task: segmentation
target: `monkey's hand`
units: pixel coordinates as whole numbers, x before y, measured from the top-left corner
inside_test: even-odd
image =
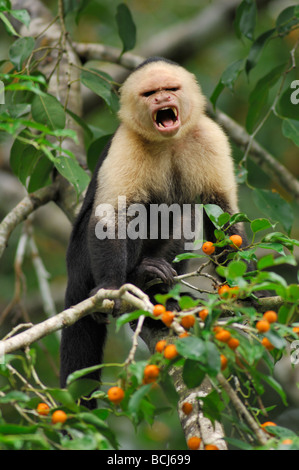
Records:
[[[136,277],[136,283],[141,286],[144,286],[146,282],[150,280],[150,279],[159,278],[166,284],[170,286],[174,284],[174,278],[177,274],[170,264],[165,260],[161,258],[144,258],[136,269],[135,275]]]
[[[121,300],[119,299],[115,299],[114,301],[113,299],[114,305],[113,309],[111,313],[114,318],[119,316],[120,314]],[[116,287],[112,286],[107,286],[101,285],[91,290],[89,295],[91,296],[95,295],[100,288],[102,288],[112,290],[117,289]],[[93,316],[95,316],[94,313]],[[106,322],[107,324],[107,319]]]

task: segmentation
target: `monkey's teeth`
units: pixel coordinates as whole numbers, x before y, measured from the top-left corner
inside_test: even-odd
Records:
[[[155,112],[154,115],[154,120],[157,121],[157,112]]]
[[[173,107],[172,109],[176,118],[177,118],[178,114],[177,109]]]

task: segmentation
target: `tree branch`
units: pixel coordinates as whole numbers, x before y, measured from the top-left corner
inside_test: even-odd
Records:
[[[47,203],[56,199],[58,194],[58,185],[55,183],[51,185],[43,188],[39,190],[24,197],[11,212],[10,211],[0,224],[0,257],[1,257],[7,245],[9,237],[14,229],[22,222],[34,211],[41,206]]]
[[[251,158],[265,173],[269,174],[288,192],[299,202],[299,181],[276,159],[256,141],[253,139],[250,149],[249,154]],[[215,115],[216,121],[222,126],[229,136],[241,149],[245,149],[250,141],[250,137],[243,127],[238,124],[232,119],[224,113],[218,110],[214,114],[210,105],[209,109],[211,113]]]

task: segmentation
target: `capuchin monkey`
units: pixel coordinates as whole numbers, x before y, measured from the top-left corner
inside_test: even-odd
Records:
[[[160,58],[151,58],[142,63],[127,79],[121,88],[119,119],[120,125],[99,160],[86,194],[81,210],[74,224],[67,255],[68,282],[65,301],[65,309],[87,298],[101,288],[116,289],[128,282],[144,289],[149,279],[158,278],[161,282],[146,291],[153,301],[156,293],[166,293],[173,284],[175,275],[186,271],[186,262],[172,264],[176,255],[184,252],[186,239],[183,234],[180,238],[175,236],[175,230],[184,224],[183,214],[176,217],[169,212],[169,219],[174,225],[167,238],[161,235],[161,219],[150,238],[149,216],[151,207],[162,204],[169,206],[175,204],[182,208],[186,205],[194,206],[198,200],[203,204],[217,204],[226,212],[232,214],[238,212],[237,191],[230,148],[227,137],[219,126],[205,114],[205,99],[194,76],[176,63]],[[61,352],[61,387],[65,386],[68,375],[76,370],[100,364],[102,359],[107,327],[100,312],[97,317],[88,315],[62,331]],[[145,210],[145,216],[139,226],[145,236],[139,237],[120,234],[120,226],[124,219],[126,229],[134,220],[134,211],[142,205]],[[207,240],[214,241],[214,226],[206,216],[204,223]],[[241,234],[245,246],[246,239],[241,223],[227,230],[228,234]],[[94,400],[84,402],[90,408],[97,406]],[[89,377],[99,380],[99,373],[92,373]],[[123,219],[122,211],[129,208],[127,218]],[[120,197],[123,204],[119,210]]]

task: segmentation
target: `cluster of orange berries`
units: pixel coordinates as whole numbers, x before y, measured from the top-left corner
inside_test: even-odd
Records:
[[[62,410],[57,410],[53,412],[51,420],[53,425],[54,424],[60,423],[63,424],[67,419],[67,414]],[[42,416],[47,416],[50,412],[50,407],[45,403],[42,402],[38,404],[37,409],[37,413]]]
[[[215,246],[212,242],[208,241],[202,245],[202,249],[205,254],[208,255],[212,255],[215,251]],[[231,241],[230,246],[236,247],[238,248],[242,245],[243,241],[241,236],[236,234],[229,237],[230,241]]]
[[[239,287],[237,286],[230,287],[226,283],[218,288],[218,293],[221,298],[226,299],[236,298],[239,293]]]
[[[232,336],[230,332],[224,328],[220,326],[216,326],[213,331],[214,331],[215,335],[215,339],[223,343],[226,343],[229,348],[234,351],[237,349],[240,343],[238,339]],[[223,354],[221,354],[220,357],[221,365],[221,369],[222,371],[227,367],[228,361],[227,357]]]
[[[257,330],[261,333],[265,333],[270,330],[270,326],[271,324],[276,322],[278,318],[277,314],[275,311],[269,310],[264,313],[262,319],[257,322],[256,325]],[[274,349],[275,347],[269,340],[266,336],[262,339],[262,343],[265,348],[270,351]]]
[[[201,442],[201,438],[200,438],[196,436],[191,436],[187,441],[187,445],[190,450],[198,450],[200,446]],[[218,446],[211,444],[206,444],[204,447],[205,450],[219,450]]]

